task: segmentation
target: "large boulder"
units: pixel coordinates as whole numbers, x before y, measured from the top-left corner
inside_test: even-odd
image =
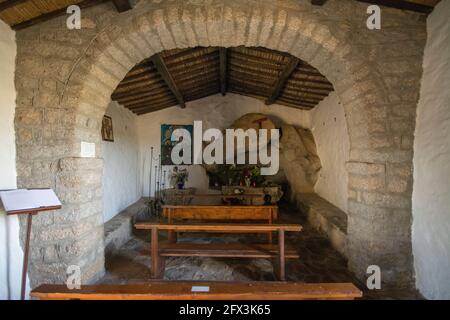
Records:
[[[280,166],[284,170],[285,174],[293,193],[309,192],[313,192],[318,178],[318,174],[321,168],[321,163],[317,153],[316,145],[311,131],[307,129],[297,128],[291,125],[282,125],[282,136],[280,140]]]

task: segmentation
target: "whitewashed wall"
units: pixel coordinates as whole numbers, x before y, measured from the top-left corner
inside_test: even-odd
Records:
[[[426,298],[435,299],[450,299],[450,0],[442,0],[427,20],[428,35],[423,64],[424,72],[417,114],[414,150],[413,220],[412,235],[414,261],[417,287]]]
[[[14,85],[14,74],[16,50],[15,33],[4,22],[0,20],[0,190],[16,188],[16,172],[15,157],[16,153],[15,146],[14,119],[16,93]],[[17,216],[6,216],[5,212],[0,209],[0,299],[20,299],[21,276],[23,253],[19,240],[19,224]]]
[[[139,148],[136,124],[136,116],[128,110],[115,102],[111,102],[105,114],[111,117],[113,122],[114,142],[103,141],[102,146],[104,162],[103,187],[104,221],[108,221],[118,213],[136,201],[141,197],[142,191],[140,187],[139,175],[140,171],[139,166]]]
[[[310,121],[309,112],[278,105],[266,106],[263,101],[252,98],[229,93],[225,97],[218,94],[188,103],[185,109],[174,107],[144,115],[138,117],[138,130],[141,152],[143,156],[142,163],[145,159],[145,168],[143,184],[144,195],[148,196],[149,184],[149,169],[150,147],[153,146],[155,151],[155,157],[159,156],[160,142],[160,124],[192,124],[196,120],[202,120],[204,129],[211,128],[225,129],[230,127],[236,119],[248,113],[263,113],[272,116],[275,122],[281,123],[281,122],[304,127],[310,127]],[[206,191],[208,187],[208,179],[204,170],[201,166],[196,165],[187,167],[190,173],[190,179],[186,185],[188,187],[196,187],[200,193]],[[154,179],[152,179],[152,196],[154,191]],[[173,169],[168,166],[163,169],[169,171]]]
[[[333,92],[311,111],[311,127],[322,166],[315,188],[316,193],[342,210],[347,212],[348,181],[348,174],[345,166],[349,158],[349,151],[350,145],[344,109],[340,103],[336,94]]]

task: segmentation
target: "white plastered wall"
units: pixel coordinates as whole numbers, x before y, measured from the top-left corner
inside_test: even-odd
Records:
[[[16,172],[15,157],[16,153],[15,146],[14,119],[16,93],[14,83],[14,75],[16,51],[15,33],[4,22],[0,20],[0,190],[11,189],[16,188]],[[19,239],[19,222],[17,216],[6,216],[5,212],[0,209],[0,299],[20,299],[21,276],[23,253]]]
[[[108,221],[122,210],[138,200],[142,194],[139,178],[139,147],[136,122],[137,116],[130,111],[113,101],[109,106],[105,114],[112,118],[113,124],[114,142],[103,141],[102,147],[104,162],[103,187],[104,221]]]
[[[436,7],[427,20],[428,37],[424,55],[422,84],[417,112],[414,151],[413,221],[412,232],[412,240],[416,281],[416,286],[425,297],[431,299],[450,299],[450,0],[443,0]]]
[[[323,198],[327,200],[345,212],[347,212],[348,184],[348,174],[345,166],[349,158],[350,145],[344,109],[339,100],[336,93],[332,92],[329,96],[319,103],[311,112],[311,127],[316,144],[319,157],[321,161],[322,168],[319,174],[319,178],[315,186],[315,192]]]

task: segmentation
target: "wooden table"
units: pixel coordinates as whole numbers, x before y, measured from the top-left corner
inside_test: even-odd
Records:
[[[193,199],[220,199],[226,202],[232,200],[230,199],[246,200],[246,199],[250,200],[250,204],[253,205],[253,199],[262,198],[264,198],[265,194],[178,194],[180,195],[175,195],[174,198],[177,198],[182,200],[185,205],[190,203]]]

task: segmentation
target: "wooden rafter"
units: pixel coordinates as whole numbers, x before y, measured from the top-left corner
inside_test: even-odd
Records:
[[[26,2],[30,0],[7,0],[0,3],[0,12],[1,12],[8,9]]]
[[[219,47],[220,55],[220,82],[221,92],[222,96],[225,96],[227,89],[227,48],[225,48],[221,47],[220,49]]]
[[[407,1],[393,0],[356,0],[356,1],[365,3],[374,4],[387,7],[394,8],[402,10],[406,10],[415,12],[428,14],[432,12],[434,8],[434,7],[422,4]]]
[[[14,30],[19,30],[38,24],[60,16],[67,14],[67,7],[63,7],[63,8],[43,14],[29,20],[10,26]],[[76,4],[81,8],[79,9],[84,9],[110,0],[86,0]]]
[[[63,15],[67,14],[67,7],[64,7],[57,10],[51,11],[35,17],[31,19],[12,25],[11,28],[15,30],[20,30],[49,20]],[[128,0],[85,0],[81,2],[76,4],[81,9],[85,9],[92,6],[111,1],[113,2],[119,12],[123,12],[132,8]],[[0,3],[0,12],[26,2],[28,0],[10,0],[5,2]],[[126,3],[127,3],[128,1],[128,7]]]
[[[166,83],[169,88],[176,99],[178,103],[181,108],[185,108],[185,103],[183,97],[174,80],[167,67],[162,58],[159,54],[155,54],[151,59],[151,60],[158,71],[162,78]]]
[[[267,100],[265,101],[266,105],[268,105],[272,104],[276,101],[280,94],[286,82],[294,71],[299,63],[299,59],[295,57],[291,57],[288,61],[288,62],[283,69],[278,78],[278,79],[274,85],[270,94]]]
[[[111,97],[138,115],[177,105],[181,99],[185,103],[218,93],[232,92],[256,98],[265,101],[273,95],[276,103],[292,107],[304,109],[312,109],[333,90],[332,84],[315,68],[289,55],[266,49],[241,47],[227,49],[218,47],[179,49],[162,52],[159,56],[147,59],[134,67],[121,82]]]

